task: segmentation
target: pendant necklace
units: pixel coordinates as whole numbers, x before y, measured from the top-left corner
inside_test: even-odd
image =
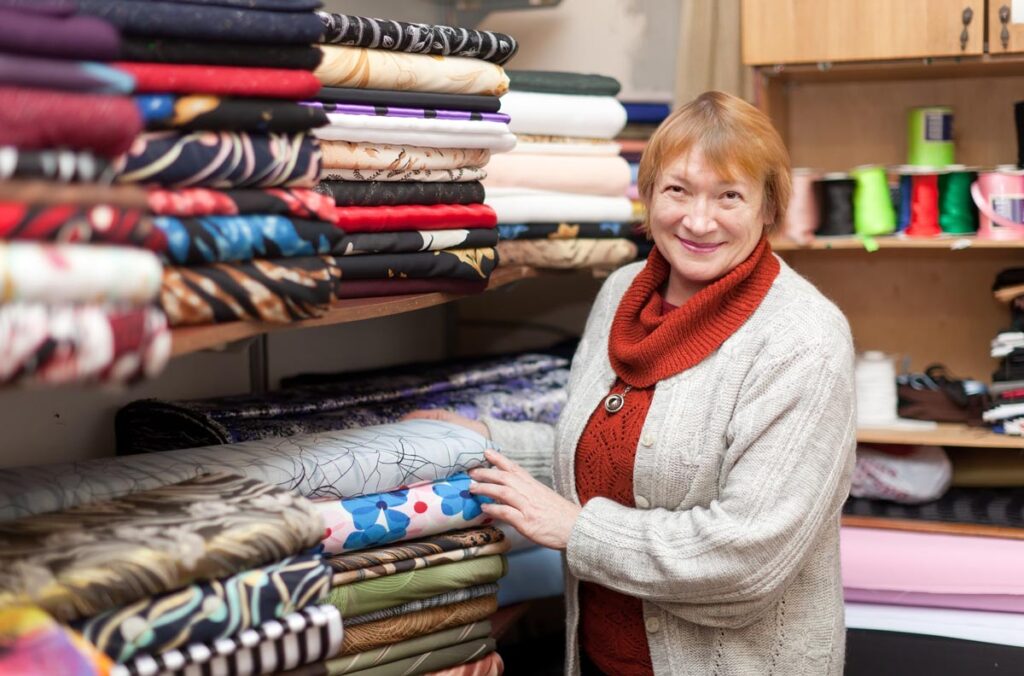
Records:
[[[613,414],[617,412],[623,408],[626,394],[632,389],[632,385],[627,385],[622,393],[612,393],[607,396],[604,401],[604,407],[608,413]]]

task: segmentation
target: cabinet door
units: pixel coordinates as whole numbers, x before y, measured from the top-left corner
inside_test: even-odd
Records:
[[[994,55],[1024,52],[1024,0],[989,0],[989,53]]]
[[[882,60],[938,56],[979,55],[983,52],[984,0],[742,0],[743,62],[749,65]],[[966,27],[966,42],[961,46],[965,11],[969,11],[970,20]],[[994,0],[997,5],[1005,0]],[[1020,42],[1024,50],[1024,38]]]

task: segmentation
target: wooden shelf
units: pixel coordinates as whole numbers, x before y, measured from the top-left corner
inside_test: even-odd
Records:
[[[757,70],[766,77],[782,81],[806,83],[811,82],[846,82],[892,80],[909,80],[1013,76],[1020,75],[1024,66],[1024,57],[1015,54],[1005,55],[984,54],[972,56],[918,58],[882,61],[848,62],[834,62],[823,65],[806,63],[802,64],[768,65],[756,66]]]
[[[864,443],[952,446],[983,448],[1001,448],[1024,449],[1024,438],[994,433],[984,428],[975,428],[960,424],[940,423],[936,429],[921,430],[892,428],[859,428],[857,435],[857,441]]]
[[[443,304],[468,297],[462,294],[438,293],[337,300],[324,315],[318,318],[287,323],[250,322],[242,321],[202,326],[177,328],[172,331],[172,356],[179,356],[224,345],[236,341],[271,332],[333,325],[407,313]],[[487,290],[492,290],[520,280],[539,276],[540,271],[526,266],[499,267],[492,273]]]
[[[842,515],[842,523],[843,527],[870,528],[906,531],[912,532],[984,537],[993,537],[1024,540],[1024,528],[1016,528],[1001,526],[964,523],[957,523],[930,521],[915,519],[902,519],[871,516],[849,515]]]
[[[973,236],[926,238],[912,238],[896,236],[883,236],[870,239],[880,249],[915,249],[959,251],[964,250],[1017,250],[1024,249],[1024,240],[1003,241],[979,239]],[[868,246],[861,238],[854,236],[838,237],[816,238],[810,244],[802,245],[785,238],[774,238],[771,243],[773,250],[781,252],[796,251],[839,250],[854,250],[869,251]]]

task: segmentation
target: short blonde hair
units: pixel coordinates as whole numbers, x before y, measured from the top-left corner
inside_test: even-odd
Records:
[[[734,180],[738,174],[762,182],[764,193],[762,211],[769,231],[784,220],[792,189],[789,154],[778,132],[764,113],[742,99],[719,91],[708,91],[676,110],[663,122],[651,137],[642,156],[638,177],[639,194],[649,213],[656,181],[667,165],[695,148],[700,149],[710,167],[726,180]],[[649,234],[649,221],[643,225]]]

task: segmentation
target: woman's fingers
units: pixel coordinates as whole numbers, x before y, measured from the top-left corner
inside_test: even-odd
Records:
[[[491,483],[504,485],[508,485],[509,473],[503,470],[494,468],[477,468],[469,471],[469,477],[475,481]]]
[[[481,505],[481,510],[490,517],[506,522],[522,534],[523,521],[524,519],[522,513],[516,509],[507,505],[492,503],[486,503]]]
[[[472,483],[470,486],[470,493],[474,495],[480,495],[492,498],[504,504],[520,509],[523,498],[521,494],[507,487],[498,484],[490,483]]]
[[[494,466],[511,473],[521,473],[522,469],[518,464],[506,456],[493,449],[485,449],[485,458]]]

